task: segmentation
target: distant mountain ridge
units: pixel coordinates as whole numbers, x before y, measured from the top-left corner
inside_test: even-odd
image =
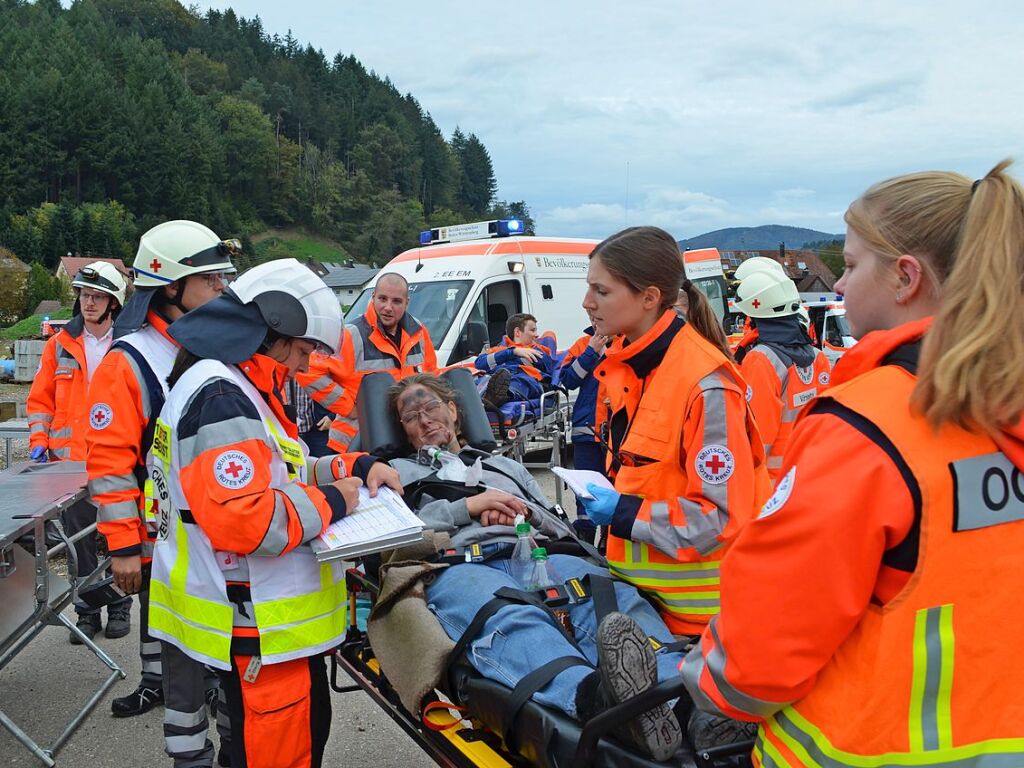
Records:
[[[780,242],[784,242],[788,248],[797,249],[808,243],[837,239],[842,241],[845,236],[841,234],[832,234],[805,228],[777,225],[765,225],[754,227],[736,227],[717,230],[679,241],[680,248],[693,249],[715,247],[721,250],[768,250],[778,248]]]

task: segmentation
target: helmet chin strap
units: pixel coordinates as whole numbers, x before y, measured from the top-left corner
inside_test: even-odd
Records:
[[[183,278],[175,282],[179,285],[179,289],[176,295],[172,297],[168,296],[167,299],[167,303],[179,309],[183,314],[187,314],[189,310],[182,301],[187,282],[187,278]]]
[[[95,323],[102,326],[110,317],[113,311],[116,300],[113,296],[108,296],[108,303],[107,307]]]

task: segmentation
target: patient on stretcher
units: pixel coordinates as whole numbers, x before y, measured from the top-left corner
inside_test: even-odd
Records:
[[[516,539],[514,520],[520,513],[530,521],[539,544],[568,535],[568,525],[548,510],[548,503],[532,475],[516,461],[462,447],[459,440],[460,415],[454,392],[445,381],[427,373],[404,379],[389,390],[389,406],[416,453],[408,458],[391,460],[408,492],[406,496],[428,528],[448,534],[457,549],[481,544],[481,551],[495,555],[479,563],[464,562],[445,569],[426,587],[426,603],[449,637],[458,642],[480,610],[501,588],[522,589],[512,575],[508,558]],[[513,689],[529,674],[558,659],[570,659],[550,668],[560,670],[531,696],[536,703],[556,708],[583,723],[615,704],[630,699],[659,681],[676,677],[682,653],[664,648],[675,641],[658,614],[631,585],[611,580],[618,609],[598,623],[593,599],[567,606],[574,636],[570,638],[547,608],[527,602],[506,604],[488,618],[466,647],[466,658],[480,674]],[[623,726],[620,736],[660,761],[672,755],[681,743],[681,729],[669,704],[662,704]],[[580,557],[556,554],[550,558],[560,580],[608,577],[608,571]],[[438,446],[442,451],[420,451],[425,446]]]

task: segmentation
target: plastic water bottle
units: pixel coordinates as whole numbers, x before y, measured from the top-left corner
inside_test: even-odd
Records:
[[[525,587],[531,574],[533,565],[532,556],[536,543],[531,534],[532,526],[524,520],[523,515],[517,515],[515,530],[516,530],[517,540],[510,557],[512,575],[520,586]]]
[[[531,569],[525,585],[526,591],[537,591],[556,585],[556,578],[553,566],[549,561],[546,549],[542,547],[534,547],[531,553]]]
[[[532,557],[532,565],[526,591],[537,591],[558,585],[556,570],[549,561],[546,549],[542,547],[533,548]],[[556,619],[569,638],[574,638],[574,630],[568,610],[560,606],[552,611]]]

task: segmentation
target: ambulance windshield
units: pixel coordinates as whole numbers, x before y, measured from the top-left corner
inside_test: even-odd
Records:
[[[472,284],[472,280],[409,283],[410,299],[409,312],[426,327],[435,346],[440,345],[464,302]],[[345,323],[351,323],[364,313],[372,297],[372,287],[367,287],[345,314]]]

